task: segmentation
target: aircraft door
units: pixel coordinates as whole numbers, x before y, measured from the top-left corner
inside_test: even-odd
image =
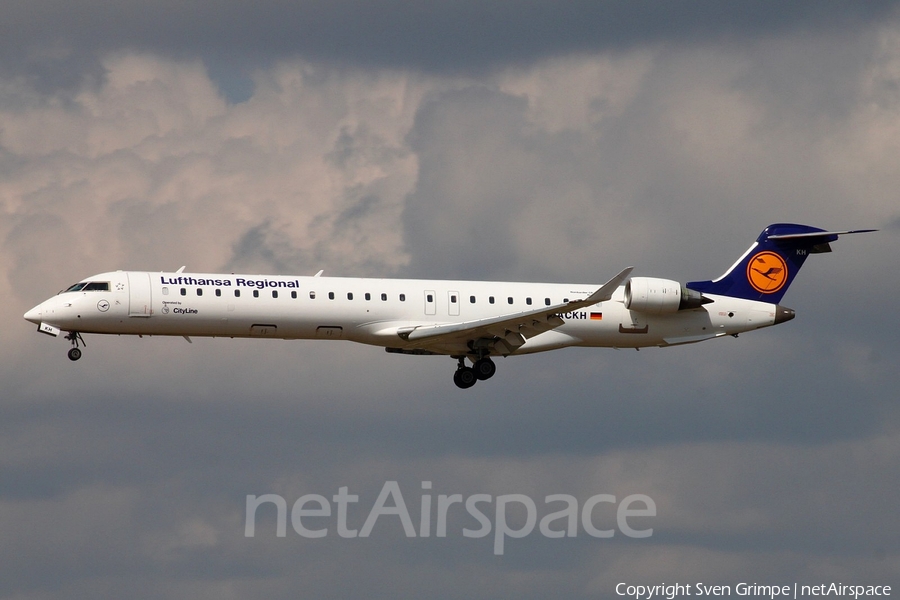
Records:
[[[150,317],[152,313],[152,300],[150,274],[141,272],[126,272],[128,280],[129,300],[129,317]]]
[[[427,290],[424,292],[425,306],[425,315],[436,315],[436,296],[435,291],[431,290]]]

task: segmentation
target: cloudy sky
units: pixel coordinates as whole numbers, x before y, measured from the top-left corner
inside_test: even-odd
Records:
[[[616,583],[900,584],[900,428],[897,299],[900,289],[900,5],[888,2],[765,2],[443,1],[120,1],[6,0],[0,21],[0,260],[4,344],[0,350],[0,595],[4,598],[614,598]],[[784,326],[694,346],[636,352],[576,349],[501,360],[497,377],[463,393],[450,381],[455,362],[445,357],[396,356],[346,343],[90,337],[83,360],[68,362],[65,342],[37,335],[21,315],[35,304],[87,275],[117,269],[213,271],[549,281],[603,282],[628,264],[640,275],[686,280],[713,278],[725,270],[770,222],[795,221],[832,229],[878,227],[877,234],[841,238],[832,254],[812,257],[784,300],[799,316]],[[645,494],[658,514],[632,520],[653,536],[593,538],[579,525],[576,537],[507,539],[503,555],[494,555],[494,537],[465,538],[478,521],[451,508],[446,538],[407,538],[399,516],[383,516],[367,538],[343,539],[333,518],[309,521],[330,531],[325,538],[277,537],[274,507],[260,508],[255,536],[245,537],[246,496],[278,493],[289,506],[306,493],[332,498],[344,486],[360,500],[349,508],[348,526],[359,529],[386,482],[397,482],[417,528],[422,495],[524,495],[536,501],[539,518],[562,507],[544,497]],[[615,526],[615,506],[600,503],[594,514],[597,527]],[[512,528],[525,524],[525,508],[515,505],[507,515]]]

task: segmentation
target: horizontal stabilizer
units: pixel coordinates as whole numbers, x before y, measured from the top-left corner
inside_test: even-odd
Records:
[[[865,233],[879,231],[876,229],[860,229],[856,230],[834,231],[820,231],[800,233],[768,235],[766,239],[775,240],[780,240],[806,238],[826,237],[843,235],[848,234]]]

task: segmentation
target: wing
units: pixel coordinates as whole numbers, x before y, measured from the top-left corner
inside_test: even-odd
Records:
[[[596,304],[610,299],[615,291],[628,277],[634,268],[629,266],[611,279],[585,299],[572,301],[538,309],[464,322],[401,328],[396,332],[400,337],[409,342],[416,342],[415,346],[424,347],[437,343],[444,344],[458,342],[462,343],[483,338],[505,340],[510,352],[522,345],[529,338],[562,325],[564,321],[557,313],[568,312]]]

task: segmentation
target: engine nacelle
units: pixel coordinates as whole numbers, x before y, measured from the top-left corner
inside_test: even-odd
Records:
[[[687,288],[676,281],[656,278],[634,277],[627,282],[625,288],[625,306],[630,310],[651,314],[667,314],[699,307],[712,301],[696,291]]]

